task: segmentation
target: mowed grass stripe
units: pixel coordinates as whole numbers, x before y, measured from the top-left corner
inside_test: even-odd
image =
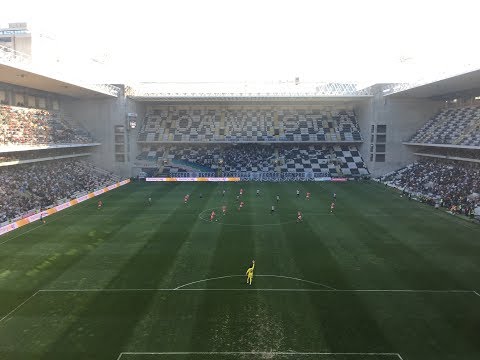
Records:
[[[213,345],[217,348],[224,347],[231,335],[225,331],[230,328],[230,324],[237,323],[245,316],[244,312],[237,309],[235,305],[227,301],[219,306],[218,302],[219,298],[218,294],[207,292],[203,292],[199,299],[193,317],[193,327],[190,329],[192,336],[189,342],[189,348],[207,349]],[[213,229],[220,228],[216,244],[211,249],[211,255],[207,258],[210,267],[204,275],[204,279],[244,272],[246,267],[255,256],[253,232],[252,228],[243,226],[238,227],[232,226],[226,226],[205,222],[203,226],[208,226]],[[253,208],[248,196],[247,184],[235,184],[229,187],[227,198],[217,199],[217,208],[221,208],[227,199],[228,211],[224,220],[223,215],[218,213],[219,221],[241,222],[248,218],[248,211]],[[217,281],[194,284],[194,287],[215,287],[219,285]],[[230,283],[246,286],[244,277],[230,279]],[[236,198],[242,186],[246,192],[237,202]],[[256,299],[253,295],[249,300],[250,306],[255,307]],[[239,210],[240,200],[245,202],[245,207]],[[191,281],[202,279],[197,277]]]
[[[116,275],[105,287],[110,288],[128,287],[132,283],[142,282],[146,287],[156,287],[160,284],[168,269],[175,262],[177,253],[188,236],[190,228],[186,227],[177,230],[175,237],[164,236],[169,229],[182,212],[184,204],[179,201],[169,217],[162,221],[162,225],[154,224],[156,231],[149,236],[143,246],[135,250],[129,260],[121,266]],[[135,327],[147,314],[157,294],[153,293],[146,293],[141,297],[133,295],[120,303],[120,313],[126,314],[125,318],[118,321],[121,326],[114,327],[114,336],[109,337],[109,346],[96,349],[95,356],[105,358],[112,356],[112,349],[122,347],[131,337],[134,333]],[[115,299],[103,296],[103,294],[96,294],[84,306],[85,310],[77,318],[49,348],[49,352],[62,353],[67,349],[75,353],[81,353],[88,349],[95,349],[98,344],[98,338],[82,336],[82,341],[78,342],[76,339],[77,329],[89,325],[85,320],[92,312],[101,314],[109,311]],[[188,188],[189,193],[193,196],[198,192],[198,188]],[[149,209],[145,205],[143,209]]]
[[[0,282],[0,287],[2,295],[2,301],[0,305],[0,310],[3,314],[40,288],[44,288],[54,279],[85,256],[103,240],[92,236],[83,236],[81,243],[77,240],[82,236],[83,231],[73,236],[67,236],[70,227],[78,225],[62,217],[60,213],[49,218],[49,222],[41,228],[3,245],[3,251],[9,251],[9,256],[2,261],[1,273],[5,274]],[[80,214],[85,209],[79,208],[79,222],[85,221],[84,233],[89,234],[88,221]],[[28,255],[23,255],[24,251],[28,251]],[[51,222],[59,217],[58,221]]]
[[[327,218],[322,218],[322,226],[316,227],[312,224],[318,224],[318,220],[314,217],[305,218],[304,223],[294,224],[298,227],[282,226],[287,238],[296,240],[289,242],[292,257],[301,260],[297,262],[303,278],[312,278],[328,272],[330,281],[336,288],[349,287],[348,281],[343,273],[342,268],[323,241],[334,232],[326,230],[329,224],[334,223],[336,214]],[[330,352],[337,352],[340,348],[347,349],[356,348],[362,345],[362,340],[356,343],[354,337],[339,337],[339,332],[330,330],[334,327],[343,327],[346,319],[342,317],[342,313],[326,311],[325,303],[312,293],[310,292],[305,294],[309,299],[312,316],[318,324],[321,324],[322,336]],[[350,302],[344,305],[350,307],[355,306],[358,310],[358,315],[361,319],[362,328],[357,331],[364,331],[368,328],[372,338],[369,342],[369,347],[374,352],[383,352],[391,346],[377,325],[374,318],[358,296],[349,297]],[[319,192],[303,188],[312,193],[310,200],[298,199],[299,203],[291,206],[310,208],[319,200],[326,208],[332,200],[333,194],[327,190]],[[296,200],[291,196],[286,199],[291,203]],[[342,319],[337,324],[333,319],[339,317]],[[338,303],[343,303],[340,298]]]
[[[338,184],[328,183],[145,184],[137,183],[112,192],[102,211],[96,211],[96,198],[83,208],[65,210],[66,216],[28,234],[28,241],[13,240],[0,254],[0,295],[6,295],[19,284],[27,291],[4,314],[19,305],[39,288],[107,288],[112,292],[40,293],[16,310],[0,328],[0,359],[116,358],[121,351],[240,351],[282,350],[286,348],[301,351],[369,351],[406,353],[405,359],[446,358],[476,359],[480,352],[475,336],[480,319],[477,297],[473,291],[478,288],[478,228],[465,228],[464,222],[404,198],[380,186],[357,183]],[[345,290],[359,288],[422,289],[467,290],[471,293],[411,292],[267,291],[271,288],[299,290],[314,287],[295,280],[256,276],[252,287],[265,291],[224,291],[220,289],[248,289],[243,274],[253,257],[257,260],[257,275],[275,274],[314,281]],[[194,283],[179,291],[112,291],[121,288],[173,288],[203,279],[236,274],[241,276]],[[217,209],[218,223],[200,220],[199,215],[210,207]],[[246,190],[244,211],[237,212],[236,195],[241,186]],[[70,254],[64,268],[55,256],[57,249]],[[336,214],[328,215],[333,192],[338,193]],[[38,267],[36,283],[21,273]],[[274,216],[269,213],[277,192],[281,199]],[[295,224],[297,209],[305,214],[304,224]],[[220,207],[227,201],[229,213],[223,220]],[[185,206],[182,196],[191,192],[191,201]],[[310,201],[305,200],[305,191],[313,193]],[[254,196],[257,186],[262,192],[261,198]],[[146,205],[149,194],[153,200],[153,206]],[[302,191],[299,199],[294,195],[297,188]],[[220,195],[223,187],[227,190],[225,198]],[[196,291],[205,287],[213,291]]]

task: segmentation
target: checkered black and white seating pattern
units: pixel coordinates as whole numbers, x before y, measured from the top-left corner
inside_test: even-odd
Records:
[[[300,145],[292,146],[281,146],[250,144],[240,144],[238,145],[210,146],[205,145],[195,146],[186,146],[176,145],[168,147],[168,155],[164,157],[173,173],[181,169],[204,171],[216,171],[220,168],[226,172],[257,172],[308,173],[322,174],[326,176],[354,176],[369,175],[368,171],[364,164],[363,160],[355,146]],[[161,150],[157,149],[156,154]]]
[[[222,156],[224,163],[224,170],[227,172],[275,172],[275,155],[273,146],[256,145],[254,144],[249,145],[243,144],[244,145],[228,146],[224,148]]]
[[[168,110],[156,110],[147,116],[144,123],[140,128],[138,142],[213,142],[217,141],[238,142],[273,142],[277,141],[288,142],[349,142],[362,140],[355,115],[352,111],[294,110],[263,110],[262,109],[224,109]]]
[[[157,162],[158,158],[162,158],[164,154],[165,149],[161,146],[151,145],[153,146],[145,146],[143,147],[141,153],[135,158],[138,160],[144,160],[152,162]]]
[[[344,146],[334,145],[333,149],[335,153],[335,157],[339,160],[341,171],[343,175],[368,175],[369,173],[360,154],[355,146]]]
[[[446,144],[474,146],[480,146],[480,107],[471,107],[443,109],[431,119],[421,128],[417,132],[409,142],[413,143]]]
[[[213,140],[217,128],[220,124],[220,112],[211,110],[204,111],[196,110],[189,112],[185,110],[180,110],[180,111],[173,113],[171,117],[172,121],[176,124],[173,130],[173,141],[186,141],[190,142],[201,141],[209,141]]]
[[[278,112],[280,131],[283,140],[298,142],[307,141],[317,142],[326,141],[362,141],[355,115],[352,111],[341,111],[337,112],[325,111],[304,111],[300,110],[292,111],[280,111]]]
[[[221,148],[218,146],[170,146],[167,158],[170,163],[175,163],[179,166],[183,165],[193,167],[201,171],[207,172],[212,171],[216,171],[218,167],[218,162],[221,155]],[[195,165],[200,165],[196,167]]]
[[[290,173],[323,173],[326,175],[337,174],[335,166],[331,161],[330,148],[325,146],[317,145],[312,145],[310,146],[304,146],[284,147],[279,150],[280,166],[280,171]]]
[[[225,139],[228,141],[274,141],[274,111],[256,110],[244,110],[232,111],[226,111],[225,118]]]

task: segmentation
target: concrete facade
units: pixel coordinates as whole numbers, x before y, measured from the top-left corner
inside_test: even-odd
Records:
[[[384,97],[379,95],[370,99],[364,99],[358,102],[328,103],[318,104],[314,107],[328,107],[349,109],[353,108],[356,113],[364,143],[359,145],[359,149],[369,170],[373,176],[378,176],[400,168],[415,160],[413,152],[408,146],[403,145],[422,125],[444,106],[443,102],[426,99],[399,97]],[[102,143],[90,158],[96,165],[123,177],[135,176],[139,169],[134,167],[135,158],[141,151],[142,145],[137,144],[138,132],[148,109],[166,105],[131,100],[121,93],[118,98],[75,99],[64,97],[58,97],[61,110],[70,116],[92,134],[95,140]],[[375,146],[376,138],[371,136],[371,125],[387,125],[386,140],[385,162],[375,161],[376,150]],[[119,161],[116,143],[120,137],[115,134],[115,126],[124,126],[123,161]],[[137,129],[129,129],[127,122],[127,113],[137,113]],[[8,89],[14,94],[14,89]],[[370,150],[373,143],[373,152]]]
[[[417,98],[385,97],[378,95],[366,103],[360,104],[355,108],[364,142],[360,147],[360,151],[372,176],[378,176],[398,169],[414,161],[415,159],[413,152],[409,147],[403,144],[404,141],[408,141],[415,133],[423,125],[444,106],[444,102]],[[385,162],[379,162],[375,161],[376,153],[375,143],[376,143],[375,133],[378,125],[386,125],[386,141]],[[372,125],[375,125],[375,130],[374,137],[372,140]],[[373,153],[370,151],[373,143]],[[373,154],[373,160],[371,160],[371,154]]]
[[[139,121],[144,115],[144,106],[140,103],[134,102],[125,97],[122,91],[118,98],[86,99],[75,99],[65,100],[62,105],[63,110],[71,115],[73,119],[77,121],[85,127],[94,137],[94,139],[102,144],[92,156],[91,159],[96,165],[123,177],[128,177],[132,176],[132,170],[133,160],[137,154],[136,139],[138,135],[138,128],[132,131],[128,130],[127,117],[127,113],[137,113]],[[123,126],[125,130],[124,135],[125,135],[124,142],[125,148],[124,155],[124,161],[117,161],[116,154],[115,126]]]

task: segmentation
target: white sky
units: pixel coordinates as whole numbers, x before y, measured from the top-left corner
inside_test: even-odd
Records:
[[[56,34],[63,51],[71,55],[77,52],[97,56],[107,54],[109,71],[102,71],[103,81],[223,81],[292,80],[298,75],[301,81],[317,80],[338,81],[409,81],[435,71],[457,72],[461,65],[471,64],[480,66],[480,48],[478,44],[480,0],[458,0],[454,1],[412,0],[393,1],[387,0],[319,0],[315,1],[219,0],[140,0],[134,1],[84,0],[80,1],[22,0],[21,2],[5,1],[1,5],[0,24],[5,28],[7,23],[27,21],[31,26],[32,32]],[[400,58],[410,58],[403,64]]]

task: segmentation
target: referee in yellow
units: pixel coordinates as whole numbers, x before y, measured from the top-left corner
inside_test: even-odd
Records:
[[[255,263],[255,260],[252,261],[252,266],[248,268],[246,273],[247,277],[247,284],[251,285],[253,279]]]

